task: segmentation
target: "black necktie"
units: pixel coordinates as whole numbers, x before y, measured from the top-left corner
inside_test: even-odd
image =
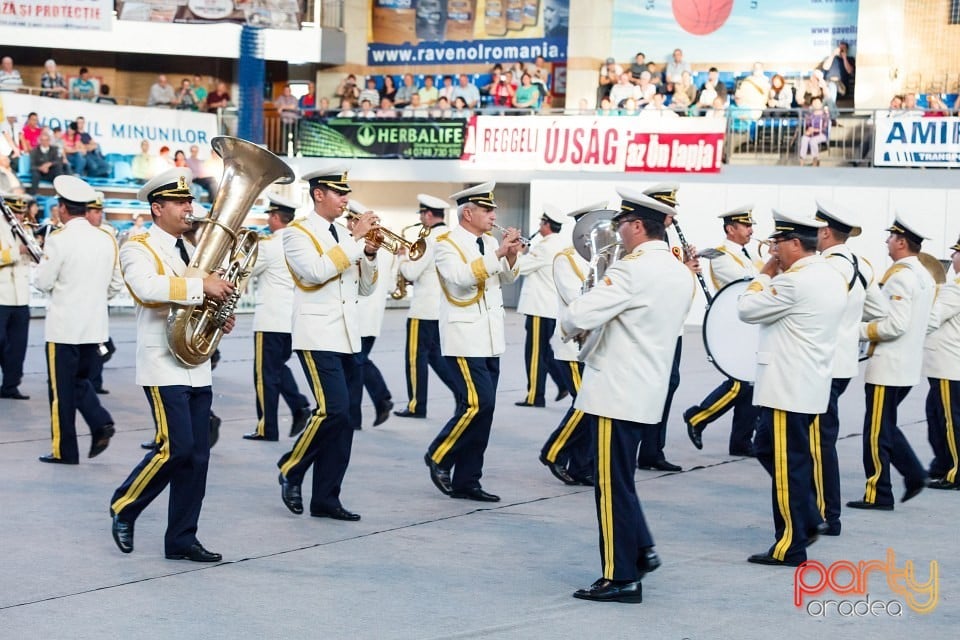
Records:
[[[745,257],[749,260],[753,260],[752,259],[746,247],[742,247],[742,252]]]
[[[484,246],[483,239],[482,237],[478,237],[477,236],[476,241],[479,251],[483,256],[485,251]]]
[[[183,262],[188,266],[190,262],[190,258],[185,247],[184,242],[182,238],[178,238],[175,245]]]
[[[331,222],[329,229],[330,232],[334,238],[336,242],[339,242],[338,234],[336,230],[335,225]]]

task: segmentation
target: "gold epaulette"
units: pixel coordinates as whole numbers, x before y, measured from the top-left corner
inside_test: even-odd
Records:
[[[902,263],[895,263],[886,271],[883,277],[880,282],[881,285],[885,284],[888,280],[892,276],[901,271],[910,267]]]
[[[438,236],[437,235],[435,240],[440,241],[444,240],[449,237],[450,233],[449,231],[447,232],[442,234]]]
[[[632,252],[621,258],[620,260],[626,261],[635,259],[643,255],[644,251],[640,250],[641,251]]]
[[[138,234],[129,237],[128,239],[129,241],[144,242],[147,238],[149,234],[145,232]]]

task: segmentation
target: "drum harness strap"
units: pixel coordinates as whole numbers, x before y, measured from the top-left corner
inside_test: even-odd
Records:
[[[829,255],[830,258],[835,257],[840,257],[850,262],[853,268],[853,274],[848,284],[848,291],[852,290],[852,289],[858,280],[865,291],[867,287],[866,278],[859,269],[859,261],[856,255],[849,257],[841,253],[834,253]]]

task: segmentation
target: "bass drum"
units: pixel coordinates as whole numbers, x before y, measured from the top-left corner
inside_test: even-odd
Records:
[[[738,299],[746,290],[752,280],[740,280],[729,283],[716,294],[706,312],[703,325],[702,333],[708,359],[722,373],[729,378],[750,383],[755,382],[759,339],[759,325],[745,323],[739,319],[737,308]]]

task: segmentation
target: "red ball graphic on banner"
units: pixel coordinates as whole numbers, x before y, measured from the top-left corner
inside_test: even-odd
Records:
[[[733,6],[733,0],[672,0],[672,10],[679,25],[687,32],[694,35],[707,35],[719,29],[729,17]]]

